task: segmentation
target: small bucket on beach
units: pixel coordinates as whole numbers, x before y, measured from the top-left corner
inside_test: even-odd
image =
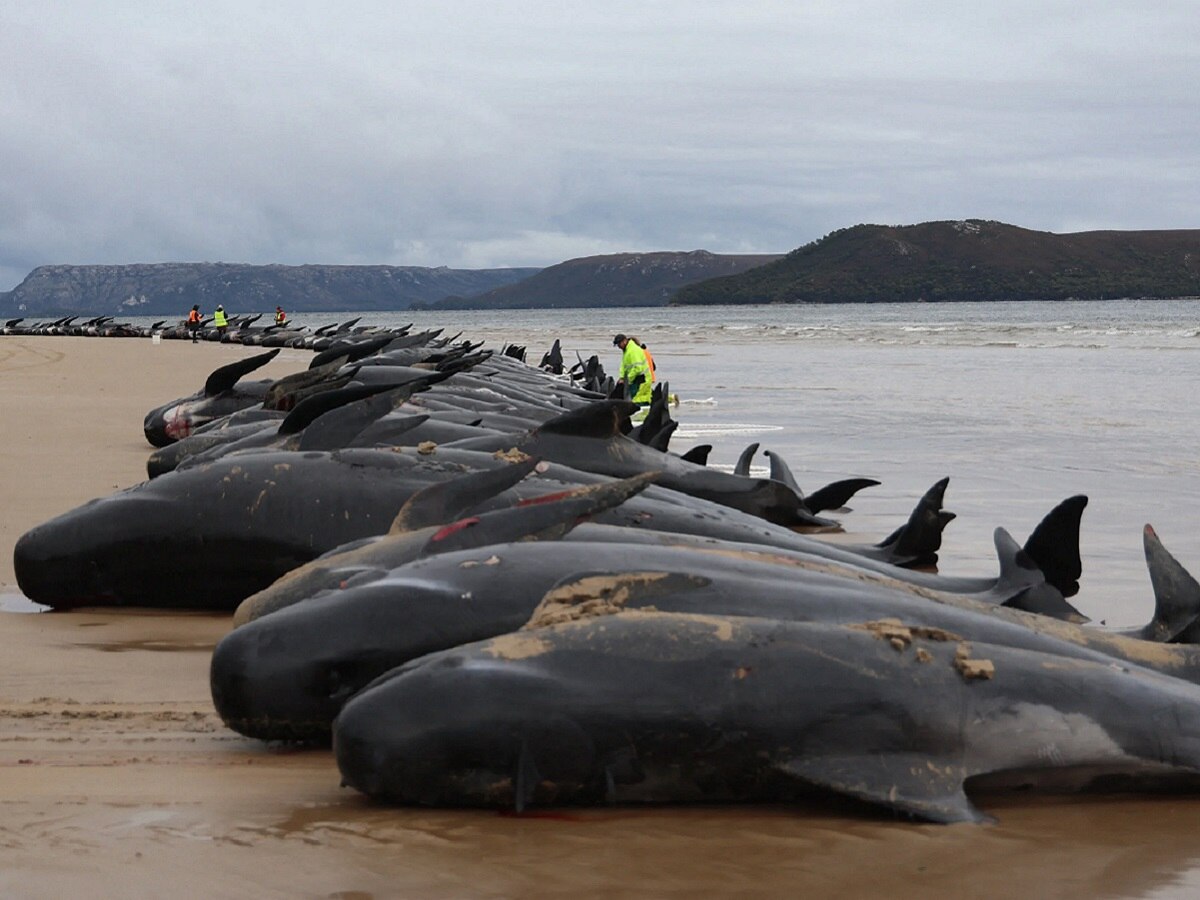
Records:
[[[162,339],[160,332],[154,332],[152,335],[152,344],[160,344]]]

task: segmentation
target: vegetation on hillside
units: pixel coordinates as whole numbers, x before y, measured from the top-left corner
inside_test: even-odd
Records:
[[[671,301],[677,304],[750,304],[755,303],[1103,299],[1123,297],[1200,296],[1200,230],[1156,231],[1105,231],[1063,234],[1033,231],[991,221],[967,220],[904,226],[860,225],[837,231],[795,250],[777,261],[737,275],[709,280],[682,288]]]

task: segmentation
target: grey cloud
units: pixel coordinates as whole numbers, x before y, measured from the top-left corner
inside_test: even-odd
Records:
[[[977,215],[1042,229],[1195,227],[1198,109],[1192,98],[1200,56],[1200,23],[1190,2],[1011,2],[993,11],[950,2],[620,2],[404,4],[232,3],[7,4],[0,12],[0,209],[0,290],[40,263],[203,260],[492,266],[550,264],[574,255],[636,249],[788,250],[831,230],[864,221],[902,223]]]

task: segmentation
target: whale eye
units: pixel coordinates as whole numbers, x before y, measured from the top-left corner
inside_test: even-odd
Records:
[[[324,683],[327,696],[337,704],[343,704],[366,685],[376,674],[364,665],[342,660],[329,665],[325,671]]]
[[[336,664],[329,667],[326,673],[326,692],[330,699],[340,703],[345,701],[355,690],[346,678],[342,668]]]

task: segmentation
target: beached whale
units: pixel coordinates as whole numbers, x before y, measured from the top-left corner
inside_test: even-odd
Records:
[[[330,556],[327,568],[304,578],[317,592],[302,600],[286,579],[243,604],[237,619],[248,623],[223,639],[213,655],[211,681],[216,708],[232,728],[259,738],[320,739],[339,704],[374,677],[421,654],[515,630],[543,609],[632,608],[841,622],[890,617],[953,630],[970,638],[1091,658],[1110,655],[1200,681],[1200,649],[1163,649],[1122,635],[1078,628],[1058,629],[1059,623],[1020,609],[1036,594],[1045,606],[1064,602],[1003,528],[996,531],[1000,575],[973,592],[938,591],[938,577],[864,562],[869,568],[816,555],[720,542],[649,544],[628,530],[582,525],[557,544],[500,543],[416,560],[385,573],[364,565],[352,553]],[[1181,620],[1166,603],[1157,608],[1153,625],[1179,629],[1200,615],[1200,597],[1193,597],[1187,618]],[[582,536],[606,529],[613,537],[599,544]],[[947,588],[968,586],[947,578]],[[346,580],[333,587],[335,572]]]
[[[1200,617],[1200,593],[1156,589],[1154,615],[1146,627],[1120,632],[1086,629],[1026,611],[1023,607],[1064,603],[1005,530],[995,530],[1000,572],[996,579],[969,582],[884,567],[863,559],[864,566],[810,554],[710,541],[673,545],[648,542],[624,529],[584,524],[569,532],[561,544],[498,543],[463,552],[443,552],[382,573],[352,550],[309,565],[241,605],[236,620],[244,626],[222,639],[213,656],[210,677],[215,705],[230,727],[254,737],[321,740],[340,704],[374,677],[421,654],[515,630],[528,621],[545,623],[599,610],[650,609],[674,612],[753,616],[800,621],[849,622],[882,618],[952,630],[966,638],[1094,660],[1109,657],[1200,683],[1200,647],[1156,646]],[[1155,585],[1190,578],[1147,528],[1147,559]],[[359,549],[375,553],[374,566],[394,557],[380,541]],[[609,534],[600,544],[588,539],[600,531]]]
[[[233,622],[236,627],[329,590],[338,590],[386,576],[390,571],[422,557],[511,542],[561,538],[583,522],[639,493],[651,482],[651,475],[590,485],[518,502],[513,506],[462,517],[458,516],[509,488],[535,468],[533,460],[438,483],[415,493],[405,504],[388,534],[377,539],[367,539],[339,548],[285,574],[273,584],[245,599],[236,609]]]
[[[262,381],[239,383],[245,375],[262,367],[275,358],[280,351],[277,349],[219,367],[210,374],[203,388],[192,395],[171,401],[148,412],[144,420],[144,431],[147,441],[155,447],[162,447],[191,433],[206,423],[241,409],[261,404],[272,382],[268,380]]]
[[[797,554],[801,560],[815,557],[871,571],[916,587],[975,595],[1031,611],[1079,622],[1087,620],[1064,600],[1063,591],[1078,589],[1078,517],[1087,499],[1076,496],[1061,503],[1043,519],[1024,548],[1032,567],[1040,570],[1047,586],[1036,590],[1008,590],[999,587],[1013,570],[1030,566],[1005,548],[1000,550],[1000,577],[943,576],[906,568],[914,557],[899,551],[890,560],[886,551],[930,544],[925,534],[933,521],[936,532],[932,538],[940,541],[940,506],[947,481],[941,480],[920,499],[908,523],[882,544],[829,544],[710,503],[706,513],[695,500],[682,516],[669,516],[670,503],[655,507],[635,501],[628,507],[596,509],[591,520],[564,536],[565,540],[606,543],[640,543],[734,553],[760,552],[769,547],[773,554]],[[241,602],[233,617],[236,625],[346,583],[361,584],[413,560],[423,538],[412,530],[426,523],[444,524],[470,509],[484,511],[501,492],[511,487],[518,493],[535,488],[516,484],[535,466],[531,460],[494,470],[484,470],[440,482],[415,494],[404,506],[387,534],[333,549]],[[1165,600],[1154,633],[1176,633],[1200,613],[1200,592],[1162,591],[1174,599]],[[455,498],[453,502],[438,501],[436,517],[414,510],[417,504],[428,506],[434,498]],[[1064,574],[1060,560],[1073,556],[1076,565]],[[675,532],[648,527],[655,523],[677,526]],[[1172,571],[1165,565],[1151,565],[1152,573]],[[1046,556],[1042,544],[1056,545],[1056,553]],[[526,496],[521,502],[540,502],[542,498]]]
[[[597,402],[565,414],[521,435],[477,438],[451,443],[448,448],[495,452],[514,449],[526,454],[606,475],[624,477],[647,471],[658,471],[660,485],[697,497],[732,507],[781,525],[835,527],[838,523],[814,515],[792,488],[778,481],[758,479],[716,471],[636,442],[625,436],[630,427],[629,418],[639,407],[626,401],[611,400]],[[855,490],[878,482],[857,479]]]
[[[409,804],[525,808],[536,805],[654,802],[780,801],[811,788],[859,799],[897,814],[940,823],[984,821],[966,794],[966,781],[992,775],[1034,786],[1113,776],[1137,780],[1200,775],[1200,687],[1141,668],[963,639],[949,631],[866,621],[852,624],[782,622],[755,618],[626,613],[530,630],[426,656],[381,678],[345,705],[334,726],[335,757],[344,783],[374,798]]]
[[[291,569],[347,542],[387,532],[400,507],[414,492],[434,482],[527,458],[521,451],[492,452],[421,446],[410,448],[253,452],[194,463],[58,516],[21,536],[14,549],[14,566],[21,589],[33,601],[60,608],[87,604],[229,609]],[[769,540],[799,537],[725,505],[658,486],[603,516],[602,522],[724,536],[759,533]],[[522,498],[606,480],[606,476],[549,463],[537,475],[538,483],[513,489]],[[721,491],[772,496],[779,490],[790,508],[799,510],[797,497],[785,486],[764,480],[734,479],[734,485],[721,481]],[[511,505],[511,498],[497,498],[496,506]],[[557,425],[565,435],[570,419]],[[326,419],[322,415],[305,432]],[[668,456],[642,448],[657,457]]]
[[[923,621],[971,632],[963,619],[986,617],[973,628],[1011,629],[1015,640],[1043,640],[1023,625],[996,624],[989,618],[997,600],[1045,586],[1035,568],[1010,563],[991,591],[974,597],[941,595],[942,604],[929,605],[936,592],[825,559],[726,546],[708,548],[574,542],[505,543],[425,557],[385,573],[348,574],[346,585],[253,617],[221,640],[213,655],[210,678],[215,707],[230,727],[256,738],[322,739],[342,702],[373,678],[417,656],[519,629],[549,596],[610,607],[616,604],[629,607],[835,621],[896,615],[924,616]],[[287,589],[286,580],[263,593],[268,599]],[[1010,542],[1004,549],[1013,560],[1020,549]]]

